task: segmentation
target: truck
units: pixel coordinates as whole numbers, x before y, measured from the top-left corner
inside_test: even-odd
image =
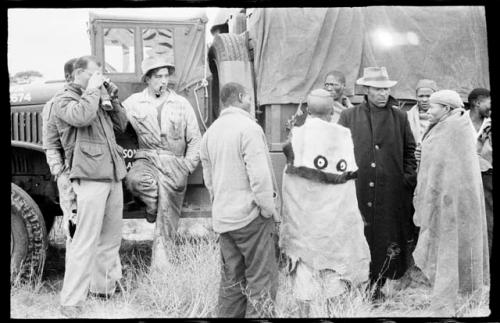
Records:
[[[421,7],[376,6],[370,7],[336,8],[239,8],[223,11],[226,16],[218,17],[212,29],[213,41],[207,49],[205,45],[205,17],[179,21],[171,19],[155,20],[90,14],[89,30],[92,52],[102,63],[104,73],[119,86],[120,100],[146,86],[140,83],[140,63],[147,51],[155,48],[154,38],[158,37],[165,48],[173,50],[177,69],[171,86],[190,101],[195,110],[202,134],[218,116],[221,109],[219,90],[227,82],[240,82],[251,92],[252,105],[251,112],[265,132],[275,174],[280,186],[285,162],[281,147],[287,139],[288,122],[299,109],[303,109],[306,95],[313,89],[323,87],[324,75],[331,70],[342,71],[346,77],[346,93],[355,105],[364,99],[363,89],[355,86],[356,79],[362,76],[364,66],[385,66],[391,79],[399,81],[390,94],[399,100],[399,109],[408,110],[416,103],[415,86],[420,78],[434,79],[441,89],[455,89],[467,102],[467,94],[475,87],[489,87],[488,45],[484,7]],[[54,216],[61,213],[57,205],[57,191],[51,178],[41,147],[41,107],[62,84],[46,83],[43,87],[31,88],[25,85],[21,90],[11,91],[11,131],[12,153],[11,273],[41,272],[46,248],[46,233]],[[210,217],[210,199],[203,183],[200,165],[190,177],[183,210],[183,218],[206,219]],[[144,212],[124,189],[124,217],[143,217]],[[135,144],[131,135],[116,138],[123,149],[128,168],[133,162]]]

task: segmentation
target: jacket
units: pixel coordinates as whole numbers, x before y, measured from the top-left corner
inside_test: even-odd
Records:
[[[338,123],[350,129],[353,139],[355,160],[359,168],[356,183],[356,192],[360,211],[366,223],[365,234],[372,253],[371,272],[377,275],[383,268],[388,256],[391,255],[391,261],[383,273],[385,277],[393,277],[397,278],[404,274],[410,255],[407,242],[412,239],[414,227],[412,221],[413,210],[412,203],[413,192],[416,185],[416,176],[415,143],[406,113],[394,107],[398,105],[396,100],[391,97],[384,108],[369,107],[366,100],[356,107],[347,109],[342,112]]]
[[[127,124],[126,116],[121,105],[118,101],[113,101],[113,110],[108,112],[102,109],[100,105],[100,89],[89,89],[85,90],[79,85],[73,83],[65,86],[63,91],[53,99],[57,126],[60,132],[61,143],[71,170],[69,179],[80,179],[110,181],[121,181],[127,173],[122,155],[122,148],[116,143],[115,132],[120,133],[124,131]]]
[[[271,217],[278,218],[275,200],[279,195],[273,184],[274,177],[265,136],[262,129],[247,111],[234,107],[227,107],[221,113],[218,119],[211,125],[202,138],[200,154],[203,168],[203,174],[206,186],[212,198],[212,209],[213,227],[215,232],[222,233],[239,229],[245,226],[261,214],[265,217]]]
[[[141,92],[133,94],[123,102],[126,112],[127,117],[134,129],[138,135],[139,150],[136,154],[136,158],[140,158],[144,157],[152,160],[157,167],[161,168],[160,164],[156,162],[156,151],[169,152],[176,156],[186,175],[194,171],[199,162],[199,151],[201,136],[195,113],[189,101],[171,90],[167,98],[161,98],[157,99],[151,96],[146,88]],[[158,119],[158,109],[161,109],[160,121]]]

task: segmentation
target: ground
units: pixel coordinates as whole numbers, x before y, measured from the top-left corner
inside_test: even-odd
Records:
[[[120,252],[123,268],[123,276],[122,285],[125,290],[107,301],[95,298],[88,298],[81,318],[136,318],[215,317],[219,276],[219,250],[214,235],[205,240],[187,241],[176,246],[175,256],[170,267],[160,274],[156,274],[149,272],[154,224],[149,224],[143,219],[136,220],[124,220],[123,240]],[[427,310],[430,297],[430,289],[415,271],[411,271],[404,281],[393,281],[386,286],[384,290],[388,296],[385,301],[377,305],[371,303],[362,288],[356,288],[339,299],[327,312],[320,294],[318,298],[318,306],[312,308],[312,317],[425,317],[430,315]],[[50,234],[50,242],[44,275],[42,281],[34,285],[12,286],[11,291],[11,318],[62,318],[59,309],[59,293],[61,289],[64,272],[64,237],[58,220]],[[280,271],[280,285],[276,301],[276,317],[298,317],[298,307],[292,295],[290,280]],[[469,317],[490,315],[487,294],[479,297],[466,299],[456,315]]]

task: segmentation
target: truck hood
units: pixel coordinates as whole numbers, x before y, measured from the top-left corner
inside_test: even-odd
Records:
[[[62,81],[48,81],[44,83],[36,83],[17,85],[12,85],[10,88],[10,105],[12,106],[31,105],[44,104],[51,99],[56,92],[64,87],[65,81],[61,80]]]

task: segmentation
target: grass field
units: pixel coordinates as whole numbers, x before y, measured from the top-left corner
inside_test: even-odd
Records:
[[[122,284],[125,291],[107,300],[88,298],[81,318],[210,318],[216,316],[216,310],[219,276],[219,249],[214,237],[194,243],[186,242],[177,246],[175,253],[175,261],[161,274],[150,274],[152,226],[142,229],[146,220],[126,220],[138,221],[139,227],[128,224],[120,252],[123,268],[123,277]],[[377,306],[372,305],[362,288],[354,289],[334,303],[330,310],[330,316],[326,310],[324,299],[318,296],[317,305],[310,310],[313,317],[422,317],[431,316],[428,311],[430,295],[430,288],[417,279],[405,279],[398,281],[390,281],[384,289],[388,299]],[[15,286],[11,287],[11,318],[61,318],[59,311],[59,293],[61,289],[64,270],[64,236],[56,230],[51,233],[51,240],[44,277],[41,282],[34,285]],[[276,301],[276,317],[298,317],[298,307],[293,298],[289,279],[280,272],[280,285]],[[489,316],[488,294],[462,300],[462,305],[457,313],[459,317]],[[409,277],[415,278],[414,273],[410,270]],[[141,230],[149,232],[140,234]],[[404,288],[399,288],[403,285],[409,285]]]

